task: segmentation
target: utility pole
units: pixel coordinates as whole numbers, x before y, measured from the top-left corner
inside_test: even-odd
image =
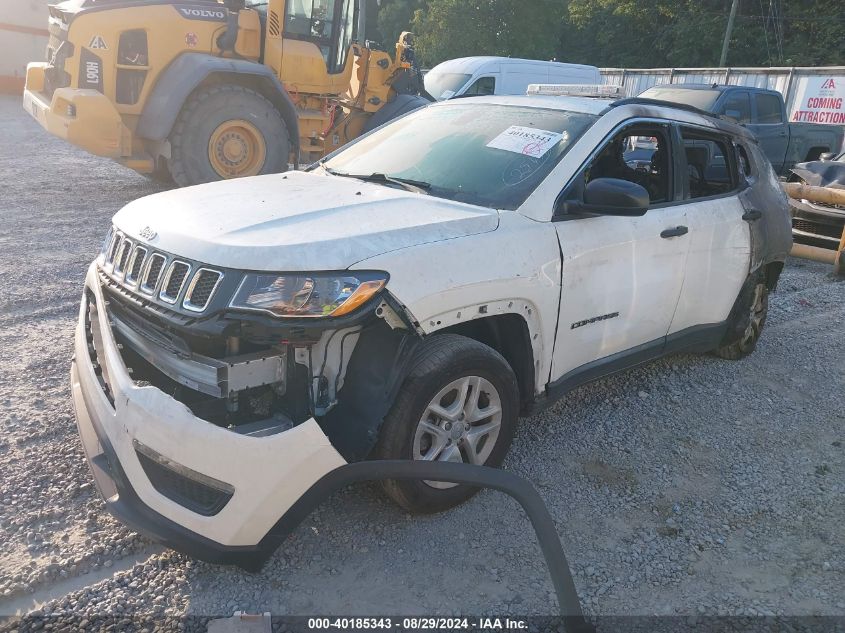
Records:
[[[726,62],[727,52],[728,54],[729,43],[733,28],[738,6],[738,0],[733,0],[727,25],[719,64],[720,67],[724,67]]]

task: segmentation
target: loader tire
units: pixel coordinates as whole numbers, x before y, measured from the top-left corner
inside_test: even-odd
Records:
[[[224,179],[287,171],[291,144],[288,130],[279,112],[270,101],[254,90],[234,84],[218,84],[199,89],[188,99],[178,117],[170,137],[171,148],[170,173],[178,186],[187,186]]]

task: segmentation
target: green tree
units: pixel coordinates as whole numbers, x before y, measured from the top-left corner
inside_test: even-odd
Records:
[[[431,66],[445,60],[463,56],[496,55],[550,60],[555,55],[565,4],[554,0],[429,0],[426,4],[415,11],[411,29],[417,34],[417,50],[422,64]]]
[[[713,66],[717,65],[732,0],[651,0],[647,2],[631,0],[570,0],[560,39],[560,55],[563,59],[604,66],[634,67],[697,66]],[[845,20],[845,4],[840,0],[741,0],[726,63],[731,66],[802,65],[839,65],[845,61],[845,39],[841,35]]]
[[[383,43],[391,44],[403,30],[412,30],[417,36],[418,54],[423,65],[431,66],[444,60],[462,56],[493,55],[547,59],[619,67],[708,67],[717,65],[732,0],[382,0],[376,19]],[[727,60],[729,66],[806,65],[845,65],[845,2],[841,0],[741,0]]]
[[[419,0],[383,0],[378,13],[378,28],[384,43],[389,45],[395,43],[402,32],[412,30],[411,25],[415,10],[422,8],[425,4]]]

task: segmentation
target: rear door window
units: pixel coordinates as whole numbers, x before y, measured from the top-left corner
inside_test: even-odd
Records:
[[[724,136],[705,133],[689,128],[682,128],[681,130],[686,166],[685,178],[689,197],[693,199],[729,194],[738,188],[738,179],[731,142]]]

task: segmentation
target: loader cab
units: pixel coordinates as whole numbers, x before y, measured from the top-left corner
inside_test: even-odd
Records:
[[[286,85],[290,86],[294,92],[306,92],[318,94],[338,94],[344,92],[349,84],[353,68],[351,51],[356,28],[359,0],[270,0],[267,17],[265,61],[278,70]]]
[[[329,74],[336,74],[344,70],[354,34],[356,11],[354,0],[287,0],[283,37],[313,43],[319,48]]]

